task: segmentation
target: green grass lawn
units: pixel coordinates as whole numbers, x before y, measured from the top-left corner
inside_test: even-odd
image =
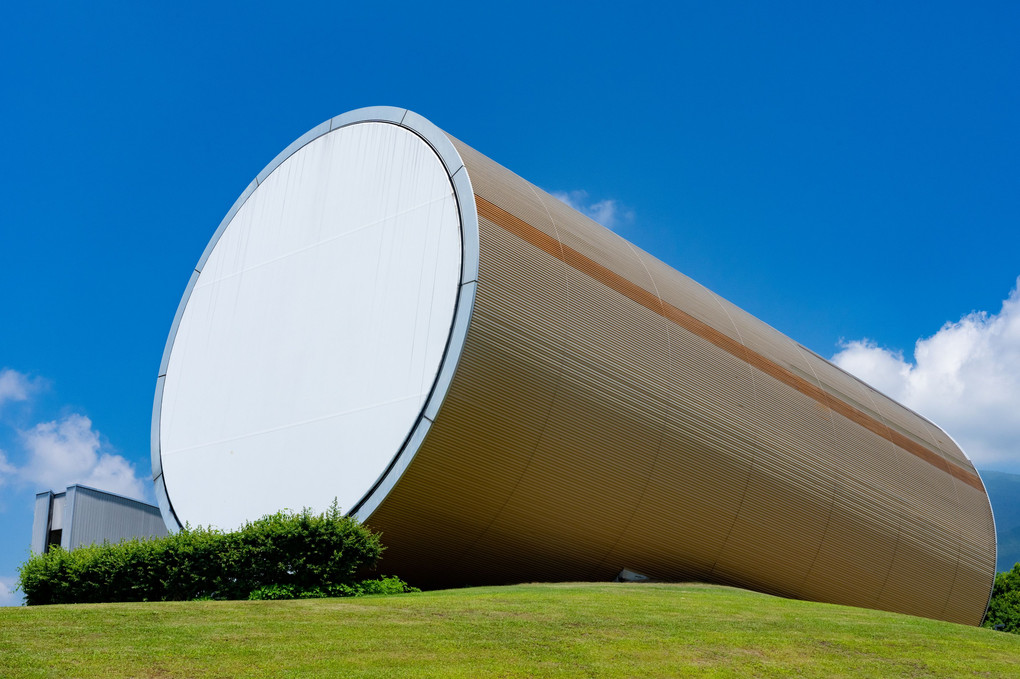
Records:
[[[105,677],[307,677],[655,677],[678,676],[742,677],[1020,677],[1020,636],[901,615],[783,599],[731,588],[701,585],[574,583],[452,590],[391,596],[270,602],[186,602],[79,605],[0,609],[0,676]]]

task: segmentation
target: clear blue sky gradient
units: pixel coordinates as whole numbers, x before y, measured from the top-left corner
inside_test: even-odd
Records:
[[[0,23],[0,116],[3,156],[0,171],[0,366],[46,379],[49,385],[26,406],[0,411],[0,449],[18,463],[18,430],[71,413],[85,413],[104,437],[105,450],[125,456],[147,477],[152,391],[169,326],[191,270],[223,215],[254,175],[294,138],[334,114],[381,103],[410,108],[527,179],[550,191],[586,190],[592,200],[612,199],[634,214],[617,229],[625,237],[825,357],[837,352],[840,339],[868,338],[908,353],[917,339],[973,310],[997,311],[1020,272],[1020,3],[628,3],[617,8],[588,3],[472,3],[450,8],[432,3],[243,3],[126,3],[73,5],[15,3]],[[34,489],[14,479],[0,487],[0,576],[11,576],[27,553]]]

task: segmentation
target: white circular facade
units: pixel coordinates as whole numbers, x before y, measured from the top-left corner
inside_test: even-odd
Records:
[[[214,238],[169,339],[154,416],[154,455],[157,491],[176,523],[213,525],[226,530],[279,509],[323,511],[336,499],[345,511],[362,501],[384,476],[420,424],[447,354],[463,275],[461,218],[448,161],[412,129],[388,122],[360,122],[324,132],[288,156],[263,179]]]

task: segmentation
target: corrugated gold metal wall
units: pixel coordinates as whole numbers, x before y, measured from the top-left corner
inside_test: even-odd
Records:
[[[943,431],[457,140],[453,140],[466,165],[478,205],[481,247],[477,298],[462,358],[432,429],[402,477],[366,523],[383,532],[387,550],[381,567],[426,586],[613,578],[624,567],[664,580],[699,580],[736,585],[779,595],[883,609],[979,625],[994,575],[995,537],[989,502],[973,466]]]

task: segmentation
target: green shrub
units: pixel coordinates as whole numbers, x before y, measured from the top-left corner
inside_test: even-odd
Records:
[[[384,576],[377,580],[362,580],[357,586],[360,590],[359,595],[392,594],[396,594],[414,592],[420,592],[421,590],[417,588],[409,586],[399,578],[394,576],[388,577]]]
[[[303,589],[288,585],[273,585],[257,588],[250,593],[248,598],[254,600],[273,600],[315,598],[359,596],[381,594],[395,594],[415,592],[420,592],[420,589],[412,587],[395,576],[385,576],[376,580],[363,580],[350,585],[340,584],[324,587],[315,587],[308,589]]]
[[[279,513],[245,524],[240,530],[228,533],[206,528],[187,528],[165,538],[137,540],[79,548],[69,552],[55,548],[24,563],[20,569],[20,589],[25,593],[27,605],[124,601],[215,599],[271,599],[337,596],[410,591],[397,577],[357,582],[356,574],[374,566],[384,550],[378,537],[351,517],[344,517],[335,504],[328,512],[314,516],[308,509],[298,514]]]
[[[1003,631],[1020,634],[1020,563],[1016,563],[1010,571],[997,573],[995,579],[991,598],[987,614],[983,624],[985,627],[998,628]]]
[[[297,598],[298,591],[293,586],[287,585],[269,585],[260,587],[250,592],[249,599],[254,600],[277,600]]]

